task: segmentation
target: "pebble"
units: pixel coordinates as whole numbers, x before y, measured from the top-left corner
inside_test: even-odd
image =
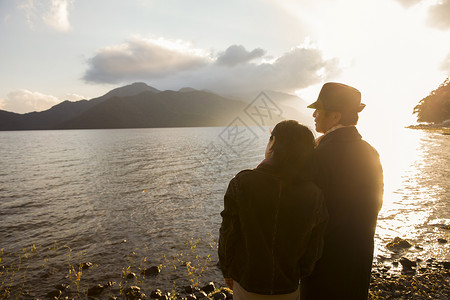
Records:
[[[160,272],[160,270],[158,266],[153,266],[148,269],[144,269],[141,273],[146,276],[157,276]]]

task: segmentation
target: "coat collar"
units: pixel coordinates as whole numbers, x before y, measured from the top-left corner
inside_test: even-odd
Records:
[[[339,140],[340,141],[348,141],[346,142],[361,140],[362,138],[357,129],[355,126],[348,126],[344,127],[340,127],[329,131],[318,139],[317,139],[316,143],[316,147],[319,147],[319,145],[323,145],[327,143],[328,142]]]

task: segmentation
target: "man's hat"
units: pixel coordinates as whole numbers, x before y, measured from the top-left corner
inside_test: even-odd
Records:
[[[323,109],[329,111],[338,111],[336,112],[351,111],[360,112],[364,109],[365,105],[361,103],[361,95],[360,91],[350,86],[344,84],[332,82],[329,82],[324,84],[319,94],[317,101],[308,106],[308,108],[319,109]]]

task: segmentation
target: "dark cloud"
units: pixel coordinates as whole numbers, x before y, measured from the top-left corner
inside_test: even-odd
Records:
[[[268,90],[293,91],[307,87],[337,75],[339,71],[337,59],[326,60],[318,49],[298,47],[269,62],[264,62],[265,51],[259,48],[249,51],[240,45],[232,45],[222,52],[215,58],[199,50],[194,51],[188,47],[183,50],[172,48],[146,40],[135,40],[123,45],[103,49],[89,61],[89,68],[84,77],[85,81],[100,83],[125,83],[133,81],[143,81],[160,89],[176,89],[188,86],[199,89],[207,89],[223,93],[236,94]],[[257,63],[253,62],[257,58],[261,60]]]
[[[255,49],[250,52],[245,49],[242,45],[232,45],[219,55],[216,62],[223,65],[233,66],[244,63],[249,62],[257,58],[261,58],[265,54],[264,50],[259,48]]]
[[[273,61],[259,64],[251,63],[240,64],[232,67],[216,64],[212,64],[195,72],[182,74],[163,81],[157,82],[163,88],[177,88],[185,86],[191,86],[198,89],[209,89],[224,94],[239,95],[243,94],[250,95],[254,94],[262,90],[274,90],[288,92],[293,92],[300,89],[305,88],[336,76],[340,71],[337,59],[325,60],[318,49],[295,48]]]
[[[439,3],[430,7],[428,13],[428,19],[427,21],[429,25],[440,29],[445,30],[450,29],[450,0],[444,0]]]

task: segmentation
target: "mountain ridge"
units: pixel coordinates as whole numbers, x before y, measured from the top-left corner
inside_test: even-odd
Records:
[[[252,102],[228,98],[205,90],[199,90],[189,87],[182,88],[177,91],[169,90],[161,91],[142,82],[137,82],[132,84],[113,89],[102,96],[88,100],[70,101],[66,100],[45,111],[20,114],[0,110],[0,130],[44,130],[67,129],[96,129],[121,128],[183,127],[228,126],[235,117],[242,115],[245,109]],[[284,106],[283,112],[295,112],[292,116],[288,114],[274,117],[271,121],[275,123],[287,117],[296,119],[305,117],[304,113],[299,112],[292,108]],[[296,96],[281,93],[286,96],[277,96],[282,106],[283,98],[287,98]],[[251,125],[251,120],[244,115],[244,121]]]

